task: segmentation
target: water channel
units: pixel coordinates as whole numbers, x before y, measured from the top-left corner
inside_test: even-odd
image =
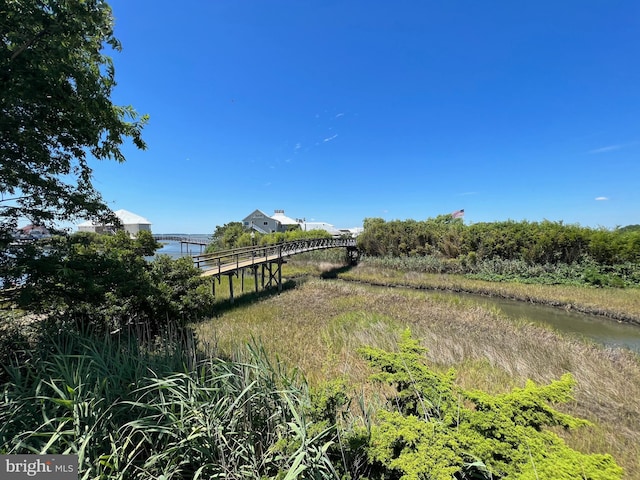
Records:
[[[468,294],[451,294],[467,299],[472,299],[480,304],[490,307],[496,307],[508,317],[515,320],[520,319],[533,323],[548,326],[563,334],[586,338],[592,341],[612,347],[620,347],[629,349],[640,354],[640,326],[622,322],[595,315],[589,315],[570,310],[555,307],[499,298]]]
[[[607,346],[627,348],[640,354],[640,326],[620,322],[606,318],[548,306],[492,297],[487,297],[478,295],[450,293],[468,300],[470,299],[480,304],[497,308],[510,318],[516,320],[518,319],[551,327],[564,334],[582,337]],[[186,254],[186,252],[180,252],[180,244],[176,242],[166,242],[162,249],[158,250],[158,254],[167,254],[175,258]],[[197,250],[191,254],[198,254]]]

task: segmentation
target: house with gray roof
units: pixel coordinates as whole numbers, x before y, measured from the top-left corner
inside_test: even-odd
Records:
[[[286,216],[284,210],[275,210],[273,216],[270,216],[258,209],[243,219],[243,228],[265,234],[277,232],[284,232],[293,229],[301,227],[298,221]]]

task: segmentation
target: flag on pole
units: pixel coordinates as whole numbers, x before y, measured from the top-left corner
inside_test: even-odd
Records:
[[[455,211],[451,214],[452,218],[460,218],[464,216],[464,209],[463,209]]]

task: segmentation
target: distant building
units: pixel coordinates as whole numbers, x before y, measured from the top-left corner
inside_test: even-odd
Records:
[[[301,229],[306,231],[313,230],[322,230],[326,231],[335,237],[348,236],[355,237],[363,231],[362,227],[345,229],[346,228],[337,228],[333,225],[325,222],[311,222],[301,221]]]
[[[362,230],[362,228],[340,229],[329,223],[325,222],[307,222],[306,219],[293,219],[286,216],[284,210],[275,210],[273,216],[269,216],[260,210],[256,210],[242,220],[242,222],[245,229],[254,231],[265,234],[277,232],[282,232],[295,229],[301,229],[305,231],[316,230],[324,230],[336,237],[344,235],[357,236]]]
[[[15,236],[19,239],[25,240],[28,239],[37,239],[44,238],[52,236],[49,231],[46,227],[31,224],[21,228],[16,231]]]
[[[145,218],[123,209],[114,212],[114,214],[120,221],[124,230],[129,233],[130,236],[135,237],[141,231],[151,231],[151,223]],[[90,221],[86,221],[78,225],[78,231],[83,232],[108,233],[113,233],[117,228],[111,224],[97,224]]]
[[[269,216],[260,210],[256,210],[242,220],[244,229],[253,230],[265,234],[277,232],[284,232],[288,230],[300,228],[299,222],[286,216],[283,210],[275,210],[273,216]]]
[[[309,222],[303,221],[301,224],[301,229],[305,231],[318,230],[323,230],[329,233],[334,236],[339,236],[343,233],[333,225],[325,222]]]

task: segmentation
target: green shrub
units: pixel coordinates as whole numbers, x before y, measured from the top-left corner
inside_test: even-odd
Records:
[[[167,256],[161,256],[151,262],[146,259],[158,245],[149,235],[140,234],[137,239],[131,239],[124,231],[113,235],[102,235],[82,233],[64,237],[55,237],[47,244],[29,244],[16,260],[13,274],[23,282],[17,298],[18,305],[26,311],[51,316],[59,323],[69,323],[82,327],[112,331],[123,328],[140,327],[158,332],[169,322],[191,320],[202,314],[210,314],[214,298],[207,287],[210,281],[199,276],[201,272],[186,258],[172,260]]]
[[[610,268],[631,268],[636,272],[632,280],[625,276],[622,283],[612,277],[600,281],[613,286],[639,284],[640,234],[635,228],[624,228],[612,230],[594,229],[548,221],[536,222],[521,221],[485,222],[465,226],[460,219],[452,219],[449,214],[423,221],[407,220],[386,221],[379,218],[365,219],[363,232],[358,238],[358,247],[364,255],[374,257],[405,257],[418,258],[426,256],[436,258],[429,267],[428,273],[458,273],[456,269],[489,279],[508,279],[500,269],[518,263],[519,278],[533,278],[537,274],[533,271],[540,268],[544,271],[542,282],[552,283],[557,276],[553,272],[554,268],[580,270],[580,265],[587,264]],[[495,269],[486,273],[493,262]],[[455,260],[450,265],[446,260]],[[574,282],[580,276],[573,276]]]
[[[549,404],[568,402],[574,381],[569,374],[546,386],[539,386],[528,380],[526,386],[501,395],[491,395],[483,392],[463,390],[454,384],[455,372],[437,373],[425,364],[425,350],[405,331],[398,353],[366,347],[360,351],[377,371],[372,378],[395,387],[396,395],[389,400],[389,407],[378,413],[378,423],[373,427],[368,448],[370,458],[378,469],[375,478],[430,479],[500,479],[573,480],[577,478],[596,480],[621,479],[622,470],[609,455],[588,455],[572,450],[547,427],[558,426],[569,429],[585,426],[589,423],[558,411]]]

